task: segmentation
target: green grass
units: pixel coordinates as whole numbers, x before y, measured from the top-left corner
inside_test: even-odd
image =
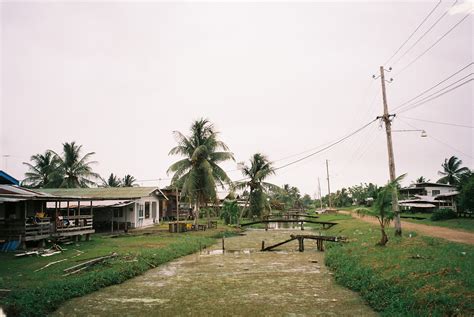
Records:
[[[474,254],[474,246],[454,243],[439,239],[421,236],[413,232],[405,232],[403,238],[395,238],[392,229],[388,230],[390,240],[386,247],[375,246],[380,239],[379,227],[354,219],[341,218],[338,225],[329,230],[330,234],[346,236],[350,239],[348,243],[340,244],[327,244],[326,265],[333,271],[337,282],[359,293],[373,308],[384,316],[474,316],[474,276],[473,272]]]
[[[53,311],[68,299],[90,293],[104,287],[123,282],[128,279],[138,275],[153,267],[182,256],[196,252],[202,247],[208,246],[216,242],[216,238],[226,235],[232,234],[232,230],[225,228],[204,231],[175,234],[168,233],[165,226],[158,226],[135,235],[125,235],[114,238],[106,235],[94,235],[91,241],[65,246],[67,250],[61,254],[49,257],[15,257],[11,254],[0,254],[0,289],[11,289],[6,297],[0,299],[0,305],[5,308],[9,316],[44,316]],[[91,258],[110,254],[116,251],[120,256],[94,266],[89,269],[75,275],[63,276],[63,270]],[[49,267],[41,271],[33,272],[48,263],[68,258],[67,260]],[[75,250],[81,250],[82,255]]]

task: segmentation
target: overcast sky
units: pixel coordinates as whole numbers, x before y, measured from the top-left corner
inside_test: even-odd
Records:
[[[193,120],[204,117],[213,122],[238,162],[248,160],[254,152],[264,153],[279,166],[296,159],[359,128],[382,113],[380,82],[371,77],[409,36],[438,1],[376,2],[233,3],[87,2],[5,2],[1,3],[1,32],[0,167],[21,180],[26,170],[23,164],[32,155],[50,149],[60,151],[62,142],[75,141],[83,145],[83,150],[96,152],[96,171],[105,177],[112,172],[122,176],[128,172],[140,180],[163,179],[141,185],[168,185],[166,170],[178,157],[168,157],[169,150],[176,144],[172,134],[173,129],[187,134]],[[419,132],[394,132],[394,146],[397,174],[408,173],[406,184],[422,175],[434,181],[444,159],[456,154],[470,169],[474,167],[473,129],[443,125],[409,119],[414,118],[474,126],[472,86],[472,82],[403,114],[392,123],[395,130],[425,129],[429,137],[421,138]],[[410,52],[394,63],[451,5],[453,1],[443,1],[429,19],[387,67],[393,65],[394,70],[386,75],[395,81],[387,86],[389,109],[393,109],[472,62],[473,52],[473,23],[471,15],[428,52],[404,70],[406,66],[472,10],[472,2],[459,2]],[[269,180],[278,185],[289,183],[312,195],[316,192],[319,176],[323,194],[327,193],[325,159],[329,160],[332,190],[362,182],[386,183],[388,176],[387,152],[384,129],[375,123],[358,134],[328,151],[281,170]],[[436,89],[472,73],[472,66]],[[236,162],[222,164],[228,170],[236,169]],[[228,173],[233,180],[242,176],[236,171]]]

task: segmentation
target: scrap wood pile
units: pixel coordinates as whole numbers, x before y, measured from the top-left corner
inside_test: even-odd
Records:
[[[118,256],[118,255],[115,251],[111,254],[106,256],[102,256],[90,259],[86,261],[63,270],[66,273],[62,276],[67,276],[75,274],[80,272],[96,264],[100,263],[104,261]]]
[[[54,245],[50,248],[48,249],[40,249],[29,251],[27,251],[15,254],[15,257],[19,257],[35,255],[38,256],[46,257],[62,253],[62,252],[67,249],[64,249],[60,246],[56,244],[52,244]]]

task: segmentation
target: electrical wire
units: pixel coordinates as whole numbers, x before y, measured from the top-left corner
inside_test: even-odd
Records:
[[[462,151],[443,141],[435,137],[434,138],[430,132],[427,136],[429,138],[457,152],[467,156],[468,157],[472,159],[474,159],[474,157],[473,156]],[[409,123],[404,120],[399,118],[400,122],[401,121],[412,128],[419,130],[422,130],[417,127]]]
[[[393,111],[395,111],[400,108],[428,92],[437,87],[441,84],[445,82],[461,72],[469,67],[473,65],[473,61],[454,73],[443,80],[439,82],[430,88],[426,90],[414,97],[401,104],[392,110]]]
[[[468,80],[448,90],[437,95],[422,102],[415,104],[411,107],[405,108],[398,112],[398,114],[411,110],[412,110],[428,102],[438,98],[452,91],[457,89],[474,80],[472,78]]]
[[[430,123],[445,125],[450,126],[466,128],[474,129],[474,126],[465,125],[452,123],[436,121],[429,120],[416,118],[409,117],[403,116],[397,116],[406,119],[418,121]]]
[[[431,16],[441,3],[442,1],[440,0],[435,6],[422,21],[417,27],[410,35],[401,45],[386,62],[383,63],[383,65],[386,65],[391,59],[397,55],[397,54],[407,43],[415,34],[420,28],[428,19]],[[405,56],[408,51],[407,52],[401,57]]]
[[[290,162],[286,164],[275,168],[274,171],[279,170],[287,167],[302,161],[322,152],[342,142],[361,131],[370,125],[378,119],[375,119],[354,131],[344,137],[317,151],[303,157],[294,161]]]
[[[445,33],[436,41],[424,51],[414,59],[397,73],[397,75],[398,75],[404,71],[417,61],[419,59],[423,56],[435,46],[450,33],[471,15],[471,12],[469,12],[459,21]]]

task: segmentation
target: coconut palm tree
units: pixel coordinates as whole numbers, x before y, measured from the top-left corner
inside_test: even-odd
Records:
[[[249,191],[249,196],[248,198],[250,215],[261,217],[266,204],[266,191],[271,190],[276,191],[280,190],[278,186],[263,181],[271,175],[275,174],[275,170],[273,167],[271,162],[263,154],[257,153],[250,158],[250,166],[245,165],[243,162],[238,165],[244,177],[248,179],[248,180],[236,183],[236,187],[242,189],[247,188]],[[239,220],[239,222],[243,215],[243,208]]]
[[[60,184],[61,180],[59,176],[58,170],[59,166],[59,161],[51,151],[47,151],[43,154],[38,154],[31,156],[30,161],[33,163],[22,162],[28,167],[29,171],[25,173],[25,178],[22,182],[23,186],[36,188],[45,187],[56,187]]]
[[[126,174],[128,175],[125,175],[121,183],[121,186],[124,187],[131,187],[138,186],[134,183],[136,182],[135,176],[134,178],[132,175]]]
[[[440,183],[452,185],[458,185],[461,177],[466,173],[471,171],[466,167],[461,167],[463,161],[453,155],[449,159],[445,159],[444,163],[441,165],[444,170],[437,173],[442,176],[437,182]]]
[[[171,182],[172,186],[180,188],[183,196],[188,198],[196,207],[194,221],[197,225],[201,205],[216,199],[216,185],[224,187],[224,184],[231,184],[231,180],[226,173],[218,164],[227,160],[234,160],[233,155],[225,144],[218,139],[218,133],[210,122],[206,119],[200,119],[192,123],[190,130],[190,135],[186,136],[178,131],[173,132],[178,145],[170,150],[169,155],[180,155],[185,157],[170,166],[167,173],[174,173]],[[207,217],[209,222],[209,212],[207,209]]]
[[[396,191],[399,186],[400,181],[406,176],[403,174],[385,186],[378,192],[377,197],[374,202],[374,206],[371,208],[360,208],[356,209],[356,212],[363,215],[368,215],[376,217],[379,222],[381,231],[381,240],[376,244],[380,246],[385,246],[388,241],[388,237],[385,231],[385,229],[395,217],[395,214],[392,207],[392,196]]]
[[[70,143],[63,143],[63,152],[61,156],[56,153],[54,153],[59,163],[59,172],[62,177],[62,181],[59,187],[66,188],[88,187],[96,184],[92,179],[100,179],[100,176],[92,171],[91,165],[97,163],[96,161],[89,161],[90,157],[96,153],[94,152],[90,152],[81,157],[81,153],[82,145],[77,145],[74,141]]]
[[[427,179],[423,176],[421,176],[417,178],[414,183],[425,183],[430,181],[430,179]]]
[[[103,179],[102,180],[102,187],[120,187],[122,186],[122,182],[121,181],[117,176],[112,173],[111,173],[107,180]]]

